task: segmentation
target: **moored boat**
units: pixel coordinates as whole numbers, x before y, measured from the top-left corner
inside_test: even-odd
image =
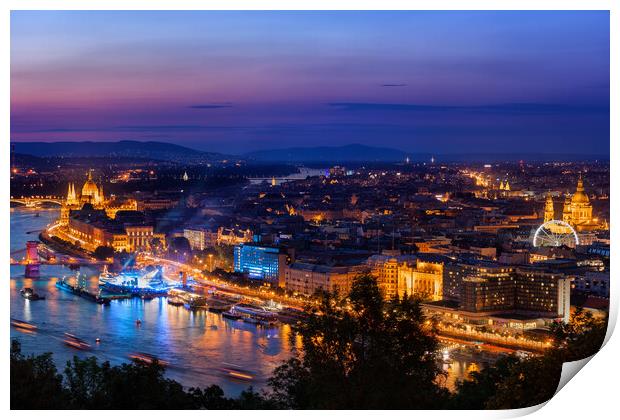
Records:
[[[46,296],[42,296],[38,294],[31,288],[23,288],[20,292],[21,296],[28,300],[34,301],[39,300],[44,300]]]
[[[86,289],[86,287],[82,285],[79,279],[80,275],[78,273],[78,286],[74,286],[66,282],[64,277],[56,282],[56,287],[62,290],[84,298],[91,301],[96,303],[105,305],[109,305],[111,301],[109,298],[101,296],[100,291],[97,293],[93,293]]]
[[[222,313],[222,317],[233,320],[238,320],[242,318],[242,316],[236,312],[235,312],[234,308],[232,308]]]

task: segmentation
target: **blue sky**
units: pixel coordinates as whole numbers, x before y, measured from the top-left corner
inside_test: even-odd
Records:
[[[434,12],[168,12],[127,12],[13,11],[11,17],[11,67],[12,141],[147,140],[168,141],[204,150],[237,153],[265,148],[358,143],[393,147],[412,152],[455,153],[520,152],[609,154],[609,13],[596,11]]]

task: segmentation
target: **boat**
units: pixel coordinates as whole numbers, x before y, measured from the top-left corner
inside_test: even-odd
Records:
[[[108,292],[100,292],[100,297],[105,298],[112,300],[116,300],[129,299],[133,298],[133,295],[131,293],[123,292],[112,293]]]
[[[42,296],[34,292],[35,291],[31,288],[23,288],[20,292],[21,296],[28,300],[34,301],[39,300],[45,300],[45,296]]]
[[[270,311],[258,306],[246,304],[241,304],[234,307],[235,313],[236,313],[243,317],[244,322],[257,325],[266,326],[276,326],[279,322],[276,317],[276,314]]]
[[[161,359],[154,355],[148,353],[140,352],[129,353],[129,358],[132,360],[136,361],[140,361],[149,364],[153,364],[156,360],[160,365],[164,366],[168,366],[169,362],[166,361]]]
[[[175,296],[171,296],[167,297],[167,303],[174,306],[182,306],[186,303],[183,300]]]
[[[216,313],[221,313],[227,311],[231,308],[232,304],[225,301],[213,298],[208,298],[207,301],[208,310],[211,312]]]
[[[234,308],[232,308],[222,313],[222,317],[233,320],[238,320],[242,318],[242,316],[236,312],[235,312]]]
[[[241,366],[229,363],[222,363],[222,366],[218,369],[222,375],[231,379],[243,381],[250,381],[254,380],[255,373],[242,367]]]
[[[111,301],[109,298],[101,296],[100,290],[98,293],[93,293],[88,290],[80,279],[80,274],[78,274],[78,286],[73,286],[67,283],[64,277],[56,282],[56,287],[59,289],[73,294],[79,296],[96,303],[105,305],[109,305]]]
[[[191,309],[189,310],[207,309],[206,300],[204,297],[191,297],[185,304],[186,308]]]
[[[276,319],[263,319],[259,320],[259,322],[260,325],[266,327],[274,327],[279,325],[280,323],[280,321]]]
[[[80,350],[87,350],[91,348],[91,345],[89,344],[85,341],[70,333],[65,332],[64,335],[65,335],[64,342],[67,346]]]
[[[38,329],[38,327],[28,322],[13,318],[11,318],[10,321],[11,326],[18,329],[23,331],[34,332]]]
[[[260,324],[261,322],[260,320],[251,316],[246,316],[248,317],[244,317],[243,320],[244,322],[256,325]]]
[[[195,293],[191,291],[177,288],[174,288],[169,291],[168,296],[168,300],[170,304],[180,306],[184,306],[188,309],[192,310],[205,309],[207,308],[207,300],[205,296]]]

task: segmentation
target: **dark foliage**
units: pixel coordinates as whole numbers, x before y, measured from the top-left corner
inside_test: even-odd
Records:
[[[180,383],[164,377],[164,367],[157,363],[150,364],[138,361],[118,366],[111,366],[109,362],[99,363],[95,357],[83,359],[75,358],[69,362],[64,370],[64,376],[58,373],[49,353],[37,356],[23,356],[18,341],[13,341],[11,349],[11,409],[258,409],[271,407],[269,402],[251,389],[246,390],[236,399],[226,398],[221,388],[214,385],[204,389],[192,388],[186,391]]]
[[[114,256],[114,249],[110,247],[106,246],[100,246],[95,249],[93,256],[94,255],[97,259],[101,260],[105,260]]]
[[[323,294],[317,307],[311,309],[308,319],[296,327],[296,331],[301,337],[303,345],[303,354],[288,361],[276,369],[270,381],[271,391],[269,396],[279,408],[308,409],[377,409],[440,408],[446,405],[448,393],[435,382],[440,370],[436,361],[437,342],[434,336],[431,323],[426,323],[418,303],[407,298],[389,303],[383,300],[376,283],[376,279],[369,275],[362,275],[355,282],[348,297],[340,297],[334,294]]]

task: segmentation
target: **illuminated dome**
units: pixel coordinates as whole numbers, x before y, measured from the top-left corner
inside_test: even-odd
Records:
[[[92,179],[92,173],[93,172],[89,171],[87,180],[84,184],[81,191],[81,202],[89,202],[93,204],[98,204],[101,200],[99,187],[97,185]]]
[[[587,195],[585,194],[583,184],[581,177],[580,177],[578,181],[577,188],[575,194],[572,196],[571,201],[572,204],[589,204],[589,199]]]

